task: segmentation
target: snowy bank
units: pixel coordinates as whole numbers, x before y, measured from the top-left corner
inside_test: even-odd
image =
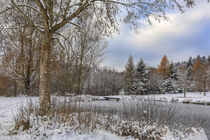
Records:
[[[124,120],[116,116],[112,116],[101,114],[87,114],[83,113],[79,118],[77,113],[71,115],[67,121],[63,121],[62,117],[58,117],[54,119],[44,118],[38,119],[32,115],[30,118],[31,123],[30,130],[24,130],[20,127],[21,128],[15,132],[17,133],[11,132],[13,133],[8,132],[14,128],[13,114],[17,113],[17,107],[22,104],[26,104],[27,100],[30,99],[36,101],[39,99],[35,97],[20,97],[10,98],[0,97],[0,140],[49,140],[69,140],[67,139],[76,140],[117,140],[130,139],[128,140],[139,139],[140,137],[149,138],[153,138],[161,140],[181,140],[179,139],[188,140],[197,140],[199,137],[199,140],[207,140],[206,134],[202,128],[189,128],[181,131],[179,130],[174,131],[170,130],[168,126],[161,124],[155,123],[149,124],[145,122],[129,121]],[[79,122],[78,118],[82,119],[83,123]],[[81,97],[85,100],[85,96]],[[101,98],[100,96],[96,98]],[[100,101],[106,103],[108,102]]]

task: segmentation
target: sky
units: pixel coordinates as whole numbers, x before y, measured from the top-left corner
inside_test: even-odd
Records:
[[[155,22],[155,20],[151,26],[146,23],[138,29],[138,33],[130,29],[128,25],[120,24],[120,34],[108,39],[109,45],[106,52],[105,58],[101,66],[107,66],[112,68],[114,67],[119,71],[123,71],[127,62],[129,55],[132,55],[135,63],[141,58],[150,66],[157,67],[161,60],[163,55],[167,55],[169,60],[175,62],[179,61],[186,60],[191,56],[195,57],[199,54],[202,56],[206,56],[210,55],[210,3],[206,3],[204,0],[200,1],[201,2],[197,2],[195,7],[193,8],[186,9],[183,14],[179,12],[168,13],[169,21]]]

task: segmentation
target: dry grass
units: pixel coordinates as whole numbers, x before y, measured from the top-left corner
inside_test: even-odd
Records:
[[[33,127],[38,127],[45,124],[46,121],[48,125],[57,123],[58,124],[72,127],[76,131],[80,132],[85,133],[95,132],[99,130],[105,130],[111,132],[120,136],[131,136],[135,138],[148,139],[156,139],[161,136],[163,131],[165,131],[165,126],[174,125],[173,121],[178,118],[174,118],[176,111],[176,106],[167,106],[162,104],[155,101],[151,101],[131,102],[124,104],[121,110],[99,108],[96,106],[90,104],[87,106],[78,101],[74,102],[65,98],[59,99],[55,97],[52,99],[51,110],[47,116],[41,117],[39,115],[39,104],[31,101],[31,100],[27,102],[27,104],[20,107],[18,113],[14,115],[14,119],[15,125],[13,133],[16,133],[29,130]],[[159,132],[155,129],[160,128],[162,131]],[[149,130],[146,126],[150,126]],[[188,119],[183,117],[182,119]],[[185,120],[180,120],[181,122]],[[152,136],[151,134],[156,134]]]

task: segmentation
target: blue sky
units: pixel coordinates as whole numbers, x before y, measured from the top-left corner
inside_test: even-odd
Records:
[[[169,21],[156,22],[154,21],[152,25],[145,24],[138,29],[138,33],[136,33],[130,29],[127,25],[121,24],[120,28],[121,30],[120,34],[115,36],[109,40],[109,45],[106,51],[107,51],[104,62],[103,61],[102,66],[106,66],[113,67],[120,71],[124,70],[124,67],[127,61],[129,55],[133,55],[135,64],[142,57],[148,65],[153,66],[157,66],[161,60],[162,56],[166,54],[171,61],[175,62],[183,60],[187,60],[191,56],[197,56],[198,54],[206,56],[210,55],[210,4],[205,2],[198,2],[195,8],[186,9],[184,15],[179,12],[168,13]]]

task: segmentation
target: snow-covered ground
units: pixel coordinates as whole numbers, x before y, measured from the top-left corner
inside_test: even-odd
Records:
[[[190,92],[192,93],[187,93],[185,98],[183,93],[179,94],[166,94],[150,95],[146,95],[134,97],[134,98],[147,99],[154,99],[159,101],[176,102],[184,103],[197,104],[210,105],[210,92],[207,92],[205,97],[203,93],[201,93],[201,94],[197,92]]]
[[[24,104],[30,99],[34,100],[38,100],[38,98],[34,97],[16,97],[14,98],[0,97],[0,140],[28,140],[33,139],[32,135],[29,133],[21,133],[17,135],[13,135],[9,134],[9,131],[12,130],[14,124],[13,119],[13,114],[17,113],[17,109],[20,105]],[[119,140],[128,139],[132,140],[134,138],[126,137],[121,137],[106,131],[98,131],[94,133],[83,134],[77,133],[76,132],[72,130],[66,131],[56,128],[57,129],[53,129],[39,128],[43,131],[47,130],[46,131],[46,135],[50,135],[46,138],[46,137],[43,139],[50,140],[69,140],[67,139],[76,140]],[[183,138],[183,140],[206,140],[208,139],[203,129],[199,129],[199,130],[192,128],[191,131],[187,137]],[[180,137],[174,137],[170,131],[166,131],[166,132],[162,138],[164,140],[177,140],[181,138],[185,134],[179,133]],[[124,99],[130,99],[135,98],[132,96],[123,96]],[[175,96],[169,95],[171,96],[167,96],[167,98],[171,98]],[[103,102],[106,104],[109,102],[99,101],[95,101],[98,102]],[[176,97],[180,96],[176,94]],[[116,102],[115,100],[113,106]],[[122,98],[122,96],[119,97]],[[40,139],[40,137],[37,138]]]
[[[186,94],[186,96],[185,98],[183,93],[173,94],[160,94],[142,95],[134,95],[128,96],[130,95],[124,95],[108,96],[109,97],[120,98],[120,100],[154,100],[164,102],[175,102],[180,103],[195,104],[206,105],[210,105],[210,92],[207,92],[205,97],[203,93],[201,93],[201,94],[197,92],[190,92]],[[98,98],[103,99],[102,97],[91,97],[94,98]]]
[[[17,113],[17,111],[18,107],[24,104],[29,100],[31,99],[34,100],[38,100],[38,98],[34,97],[18,97],[12,98],[4,97],[0,97],[0,140],[29,140],[33,139],[31,135],[29,134],[13,135],[9,134],[9,130],[10,132],[14,126],[12,125],[14,124],[13,119],[13,114]],[[64,134],[60,134],[60,130],[56,130],[56,128],[53,132],[54,135],[52,135],[45,140],[121,140],[126,139],[112,134],[111,133],[102,131],[94,134],[78,134],[73,131],[70,132],[72,133]],[[49,131],[45,133],[50,133],[50,131]]]

